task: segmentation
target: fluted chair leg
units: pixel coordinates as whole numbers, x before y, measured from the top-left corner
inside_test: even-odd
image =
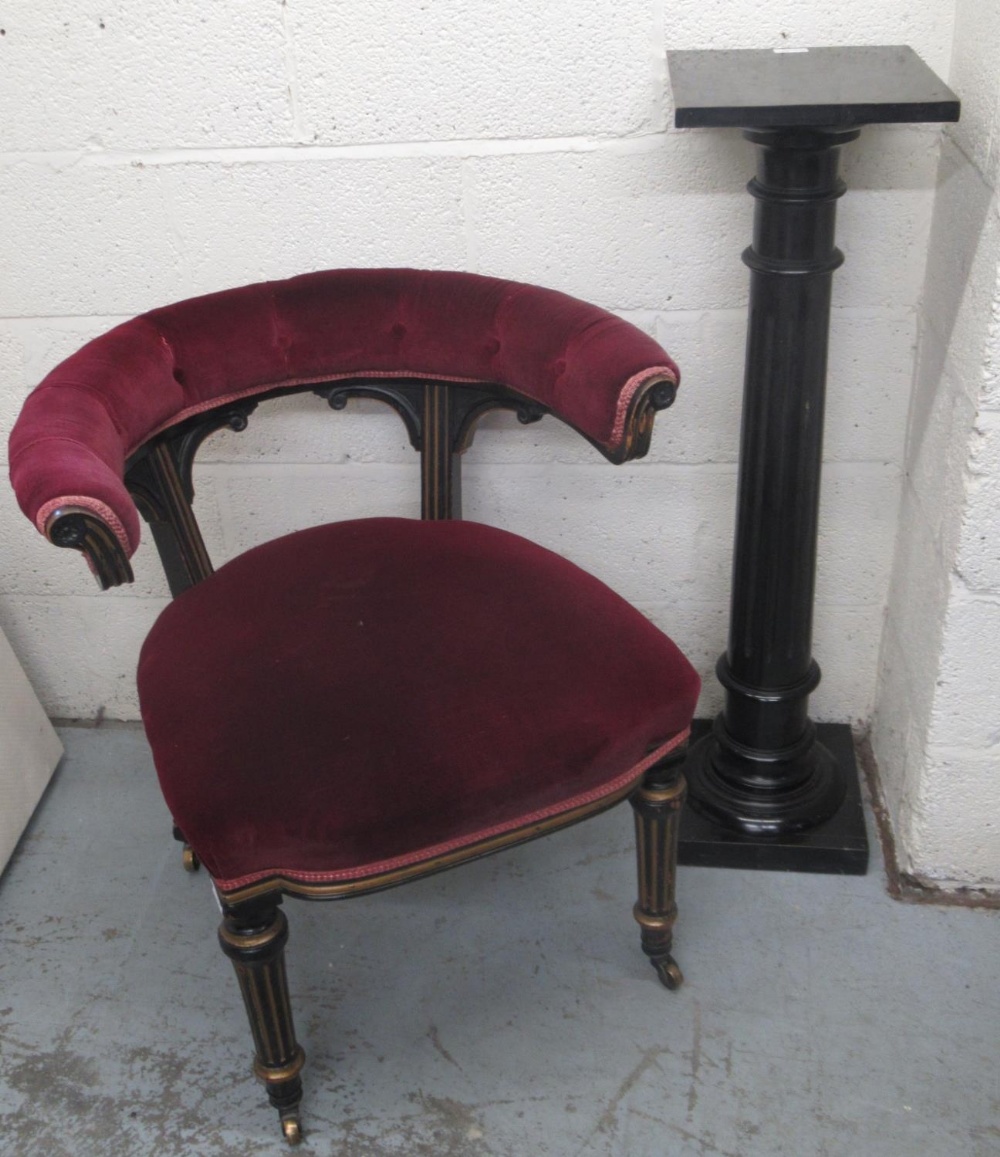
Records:
[[[219,931],[220,943],[224,952],[233,962],[248,1015],[256,1049],[253,1073],[265,1083],[271,1104],[278,1110],[285,1139],[292,1145],[298,1144],[302,1137],[299,1109],[302,1093],[301,1071],[306,1056],[296,1040],[289,998],[283,951],[289,934],[287,920],[279,906],[281,897],[271,896],[224,909],[224,919]]]
[[[670,990],[678,989],[683,981],[683,974],[671,954],[673,929],[677,916],[675,892],[680,814],[686,792],[686,783],[681,769],[688,754],[686,743],[647,771],[642,784],[629,799],[635,812],[639,898],[633,913],[641,929],[641,944],[663,984]]]

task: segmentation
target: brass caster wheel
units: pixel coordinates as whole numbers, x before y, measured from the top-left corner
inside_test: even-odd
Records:
[[[671,955],[653,959],[651,961],[660,980],[668,990],[674,991],[680,988],[683,983],[683,973]]]
[[[300,1144],[302,1140],[302,1132],[300,1122],[298,1116],[287,1116],[281,1118],[281,1125],[283,1134],[286,1141],[290,1146],[296,1146]]]
[[[197,871],[200,866],[200,861],[196,854],[190,846],[185,843],[182,854],[182,862],[185,871],[192,873]]]

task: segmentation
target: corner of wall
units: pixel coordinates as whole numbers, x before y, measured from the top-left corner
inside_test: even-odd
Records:
[[[1000,828],[990,817],[1000,814],[1000,662],[993,657],[1000,634],[1000,542],[995,515],[1000,476],[1000,222],[996,195],[998,87],[989,28],[1000,32],[1000,0],[974,6],[958,0],[951,81],[963,99],[963,121],[943,140],[921,312],[921,329],[908,425],[903,496],[882,648],[871,740],[902,871],[937,888],[1000,888]]]

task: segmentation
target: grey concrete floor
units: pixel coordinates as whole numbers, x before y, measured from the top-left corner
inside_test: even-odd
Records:
[[[289,979],[307,1061],[303,1155],[620,1157],[984,1155],[1000,1153],[1000,1069],[998,1065],[1000,913],[902,905],[887,897],[879,863],[865,879],[682,869],[677,952],[688,982],[674,995],[661,988],[639,950],[630,911],[634,888],[630,812],[627,806],[566,832],[406,888],[339,904],[290,903]],[[276,1155],[286,1151],[262,1091],[249,1074],[249,1036],[233,976],[214,939],[218,916],[207,877],[183,872],[142,733],[135,728],[63,729],[68,755],[0,886],[0,1152],[21,1155]]]

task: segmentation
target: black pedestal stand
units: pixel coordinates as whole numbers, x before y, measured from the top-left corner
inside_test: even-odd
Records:
[[[748,187],[756,202],[752,245],[742,255],[751,277],[729,640],[715,671],[726,692],[725,709],[694,744],[685,770],[689,783],[689,806],[681,830],[681,863],[864,874],[868,849],[851,737],[847,725],[815,725],[808,716],[808,698],[821,679],[811,648],[827,352],[832,276],[844,257],[834,245],[836,201],[846,190],[837,173],[840,146],[859,137],[858,125],[874,121],[957,120],[958,102],[908,48],[814,49],[794,55],[752,51],[669,54],[679,127],[737,125],[757,148],[757,174]]]

